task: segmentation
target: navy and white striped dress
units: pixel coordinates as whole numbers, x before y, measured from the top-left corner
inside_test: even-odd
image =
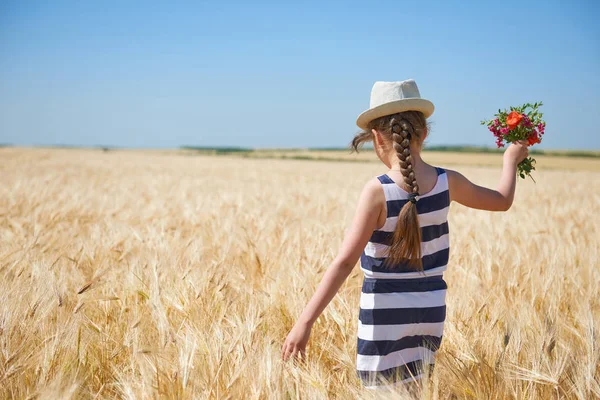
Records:
[[[422,238],[421,246],[423,271],[413,271],[406,265],[387,266],[383,264],[389,250],[388,243],[394,233],[400,210],[408,200],[408,193],[402,189],[386,174],[378,176],[386,198],[387,218],[384,226],[373,233],[361,256],[361,268],[365,274],[360,301],[357,355],[357,373],[366,387],[376,388],[387,385],[408,382],[421,377],[425,370],[432,370],[435,354],[441,343],[446,311],[445,299],[447,286],[443,278],[449,258],[449,230],[447,218],[450,203],[447,174],[442,168],[436,168],[438,175],[437,182],[432,190],[418,197],[417,209]]]

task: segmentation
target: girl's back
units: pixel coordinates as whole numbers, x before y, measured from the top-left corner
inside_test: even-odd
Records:
[[[431,188],[420,196],[416,206],[421,234],[421,259],[422,270],[415,271],[414,266],[406,262],[389,265],[386,261],[401,210],[409,200],[409,193],[398,185],[390,176],[394,172],[378,176],[385,197],[386,219],[384,225],[374,231],[361,256],[360,261],[364,276],[360,302],[357,354],[357,372],[366,387],[376,387],[387,382],[405,382],[421,376],[425,366],[432,366],[435,354],[441,342],[446,311],[445,300],[447,286],[442,276],[447,267],[449,252],[449,231],[447,218],[450,202],[447,173],[442,168],[435,168],[435,177],[430,185],[422,182],[421,186]]]
[[[375,278],[392,278],[401,273],[399,277],[404,278],[441,274],[446,268],[448,260],[449,233],[447,218],[450,202],[447,172],[440,168],[434,168],[435,176],[427,187],[431,188],[425,193],[420,195],[416,206],[421,234],[421,247],[422,271],[415,271],[414,267],[405,262],[387,266],[384,262],[389,253],[390,246],[401,210],[409,200],[409,193],[398,185],[396,181],[391,178],[392,173],[387,173],[377,177],[382,187],[385,199],[386,217],[385,222],[381,227],[374,231],[361,257],[361,265],[366,277]]]

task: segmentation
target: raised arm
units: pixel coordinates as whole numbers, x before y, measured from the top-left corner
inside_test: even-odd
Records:
[[[314,294],[304,309],[298,320],[288,335],[282,349],[282,359],[287,359],[291,356],[304,353],[310,334],[311,329],[313,324],[333,298],[356,264],[362,252],[373,232],[378,226],[378,222],[385,211],[385,198],[381,186],[377,180],[373,179],[366,184],[361,194],[352,224],[345,237],[338,254],[328,268]]]
[[[493,211],[505,211],[509,209],[513,203],[516,180],[516,166],[527,157],[528,153],[527,145],[527,141],[520,141],[509,146],[504,154],[504,161],[502,173],[497,189],[494,190],[479,186],[474,184],[458,172],[449,170],[447,172],[448,176],[451,201],[456,201],[461,204],[471,208]]]

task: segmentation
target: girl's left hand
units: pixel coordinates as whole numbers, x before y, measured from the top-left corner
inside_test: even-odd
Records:
[[[292,329],[288,335],[283,345],[282,352],[282,356],[283,360],[287,360],[291,357],[295,357],[299,355],[304,359],[306,346],[308,342],[311,332],[312,326],[304,324],[297,322]]]

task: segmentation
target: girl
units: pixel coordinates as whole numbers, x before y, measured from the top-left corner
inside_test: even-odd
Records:
[[[510,145],[504,154],[504,164],[497,190],[477,186],[457,172],[431,166],[421,159],[422,144],[430,131],[426,119],[433,113],[434,107],[430,101],[421,98],[416,83],[412,80],[398,82],[376,82],[372,89],[370,109],[360,115],[356,124],[363,130],[353,140],[351,146],[356,152],[366,141],[373,141],[376,154],[390,171],[367,182],[360,197],[354,219],[338,254],[324,275],[319,286],[286,339],[282,351],[283,359],[304,354],[313,323],[332,299],[359,259],[364,274],[359,313],[357,357],[357,373],[365,386],[376,388],[391,384],[410,382],[420,378],[424,371],[431,371],[435,354],[441,342],[446,312],[445,299],[447,285],[443,278],[449,256],[449,243],[447,215],[452,200],[471,208],[494,211],[507,211],[512,204],[515,190],[516,166],[529,155],[525,141]]]

